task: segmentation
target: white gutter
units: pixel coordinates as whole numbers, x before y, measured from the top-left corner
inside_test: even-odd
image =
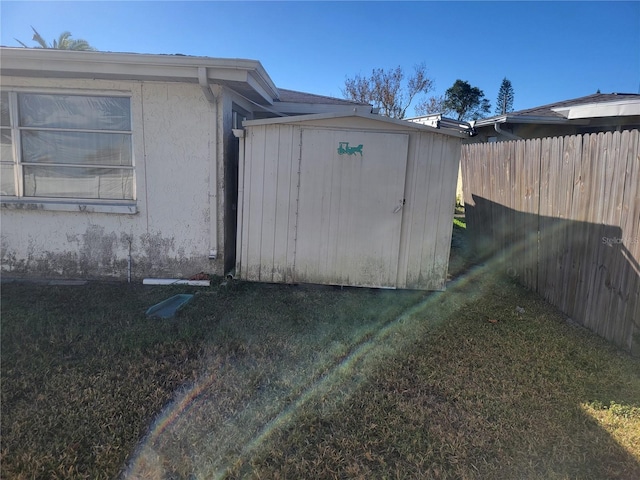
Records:
[[[475,128],[493,125],[497,123],[507,123],[530,124],[556,124],[589,125],[589,119],[579,119],[570,121],[564,117],[540,116],[514,115],[506,115],[504,116],[478,120],[475,125]]]
[[[515,140],[520,140],[523,138],[506,131],[505,131],[501,129],[498,123],[495,123],[494,126],[495,131],[500,135],[507,137],[508,139]]]
[[[215,152],[213,156],[213,160],[210,165],[209,186],[209,200],[210,222],[209,245],[209,259],[216,260],[218,255],[217,240],[217,214],[218,210],[217,199],[217,195],[210,192],[217,192],[217,183],[218,159],[219,147],[222,143],[219,138],[217,97],[214,93],[208,80],[207,68],[202,66],[198,68],[198,82],[207,100],[213,107],[214,111],[213,116],[215,120],[215,129],[214,133],[215,139]]]
[[[207,67],[198,67],[198,78],[199,84],[205,96],[210,103],[216,104],[216,97],[212,90],[210,85],[208,81],[207,72]]]
[[[243,251],[242,244],[243,234],[244,222],[243,216],[244,208],[244,180],[245,156],[245,129],[233,129],[234,136],[239,139],[238,172],[238,184],[237,207],[236,236],[236,262],[231,271],[226,273],[226,277],[229,281],[235,277],[236,271],[240,273],[241,269]]]

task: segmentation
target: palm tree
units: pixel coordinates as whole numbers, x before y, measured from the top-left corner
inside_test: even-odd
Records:
[[[63,32],[59,35],[58,40],[54,39],[52,43],[48,44],[45,40],[34,27],[30,27],[34,30],[33,40],[39,44],[33,48],[37,48],[69,50],[94,51],[97,50],[89,44],[85,39],[71,39],[72,34],[67,31]],[[29,48],[26,44],[21,41],[16,39],[24,48]]]

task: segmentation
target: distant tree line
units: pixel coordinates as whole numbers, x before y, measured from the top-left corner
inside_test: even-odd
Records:
[[[344,98],[363,103],[368,103],[379,109],[382,115],[400,119],[404,118],[408,108],[415,99],[419,98],[415,110],[418,115],[436,114],[453,115],[457,120],[466,121],[484,118],[490,113],[491,106],[483,91],[467,82],[459,79],[441,96],[423,97],[434,89],[434,80],[427,76],[426,65],[423,63],[414,67],[414,73],[407,78],[401,66],[386,70],[381,68],[373,69],[370,76],[357,75],[345,80],[345,87],[342,91]],[[496,103],[496,114],[503,114],[513,110],[514,90],[509,79],[503,78]]]

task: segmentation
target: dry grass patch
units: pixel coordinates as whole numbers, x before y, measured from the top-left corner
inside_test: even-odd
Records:
[[[23,284],[2,284],[1,350],[2,360],[1,406],[2,448],[0,465],[2,478],[115,478],[142,439],[158,441],[161,475],[185,476],[202,463],[191,454],[199,449],[195,444],[207,445],[213,432],[224,436],[225,440],[214,450],[200,450],[214,466],[226,463],[259,428],[279,413],[356,344],[425,294],[413,292],[380,292],[358,289],[311,288],[239,283],[229,288],[198,289],[96,284],[70,287]],[[174,320],[149,320],[143,314],[148,307],[174,294],[198,291],[198,297]],[[175,417],[163,425],[162,410]]]
[[[56,287],[9,284],[2,286],[2,377],[1,394],[2,450],[1,465],[3,478],[113,478],[155,415],[181,385],[194,379],[199,368],[199,351],[202,347],[197,337],[178,325],[154,325],[144,320],[144,310],[148,303],[157,301],[163,294],[146,289],[104,285],[77,287]]]
[[[73,287],[14,284],[2,285],[0,418],[2,431],[1,478],[146,478],[150,479],[225,478],[492,478],[563,479],[640,478],[640,363],[582,328],[568,324],[558,312],[527,291],[490,275],[487,268],[471,268],[442,293],[433,293],[235,283],[229,288],[198,289],[133,285],[92,285]],[[172,295],[198,291],[198,295],[175,320],[149,320],[143,314],[148,307]],[[463,250],[464,227],[454,226],[453,252]],[[468,266],[464,258],[452,258],[451,271],[456,274]]]
[[[640,415],[640,363],[584,330],[566,323],[557,312],[534,296],[506,282],[497,282],[478,301],[450,316],[440,328],[419,338],[374,372],[358,390],[334,409],[327,410],[320,401],[308,406],[292,425],[282,431],[256,455],[229,472],[229,478],[487,478],[565,479],[640,478]],[[522,315],[514,307],[524,307]]]

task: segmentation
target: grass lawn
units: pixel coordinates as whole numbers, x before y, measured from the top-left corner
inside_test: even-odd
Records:
[[[519,286],[491,274],[491,266],[467,268],[463,259],[453,257],[451,267],[455,278],[444,293],[433,293],[238,283],[206,289],[98,284],[71,287],[18,284],[2,284],[1,323],[1,478],[43,478],[286,478],[541,478],[640,478],[640,363],[592,334],[567,322],[556,310]],[[197,292],[197,297],[173,320],[149,320],[143,314],[148,307],[176,293]],[[453,256],[461,251],[464,223],[454,226]]]

